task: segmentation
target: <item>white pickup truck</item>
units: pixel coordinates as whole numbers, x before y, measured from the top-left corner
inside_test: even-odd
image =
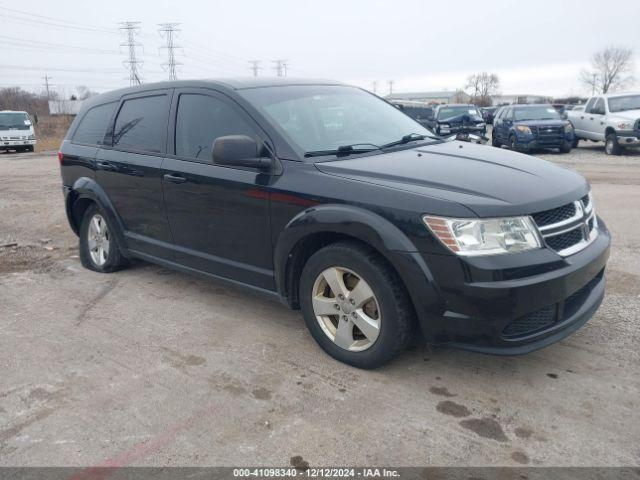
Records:
[[[619,155],[627,148],[640,148],[640,93],[625,93],[623,94],[609,94],[591,97],[582,111],[568,111],[568,120],[573,124],[575,136],[574,147],[578,145],[579,140],[605,141],[605,152],[610,155]]]
[[[28,151],[33,152],[36,144],[36,139],[32,121],[27,112],[21,111],[16,111],[0,110],[0,151],[5,150]]]

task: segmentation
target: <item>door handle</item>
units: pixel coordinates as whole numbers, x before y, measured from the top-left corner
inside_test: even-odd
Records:
[[[109,162],[101,161],[97,161],[96,163],[96,167],[101,170],[110,171],[114,170],[115,169],[114,165]]]
[[[173,183],[184,183],[188,180],[184,177],[182,177],[178,175],[172,174],[165,174],[163,177],[164,179]]]

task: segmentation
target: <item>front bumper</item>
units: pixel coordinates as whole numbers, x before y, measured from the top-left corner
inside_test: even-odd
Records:
[[[10,149],[23,147],[28,146],[36,146],[36,140],[0,140],[0,149]]]
[[[618,145],[625,147],[636,148],[640,147],[640,132],[636,131],[620,131],[617,135]]]
[[[538,136],[530,134],[516,134],[516,144],[520,149],[530,150],[550,148],[561,148],[571,146],[574,139],[574,133],[564,133],[566,134],[542,138]]]
[[[610,235],[603,222],[599,221],[598,237],[582,251],[567,257],[561,257],[551,250],[543,249],[515,254],[463,258],[453,255],[422,254],[423,268],[428,266],[427,279],[418,293],[415,282],[409,289],[424,333],[430,342],[486,353],[507,355],[526,353],[557,342],[581,327],[593,316],[604,296],[604,271],[610,248]]]

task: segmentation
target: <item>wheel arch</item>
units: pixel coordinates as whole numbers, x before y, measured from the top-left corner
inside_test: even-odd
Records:
[[[615,136],[616,132],[615,128],[611,126],[607,126],[605,129],[605,140],[608,135],[613,134],[614,134]]]
[[[295,309],[299,308],[298,290],[297,286],[304,266],[309,257],[321,248],[329,244],[344,240],[352,240],[357,241],[371,248],[381,255],[397,273],[412,298],[411,291],[408,287],[406,275],[393,260],[392,255],[393,251],[415,252],[415,247],[406,235],[390,222],[377,214],[361,208],[343,205],[324,205],[301,212],[288,223],[277,240],[274,255],[274,268],[278,293],[287,305]]]
[[[100,185],[93,179],[86,177],[81,177],[74,182],[66,199],[66,210],[70,225],[75,234],[79,235],[80,228],[84,214],[91,204],[95,204],[101,209],[107,218],[108,223],[113,226],[113,235],[123,255],[126,255],[126,241],[124,235],[124,225],[108,197]]]

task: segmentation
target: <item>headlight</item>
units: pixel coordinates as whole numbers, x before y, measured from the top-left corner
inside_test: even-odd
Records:
[[[564,126],[564,132],[567,133],[573,132],[574,129],[571,123],[566,123]]]
[[[519,252],[532,249],[541,248],[541,243],[536,228],[529,216],[488,219],[457,219],[437,217],[425,215],[423,219],[428,228],[447,248],[458,255],[469,256],[487,255]]]
[[[483,123],[478,123],[477,122],[476,127],[484,127],[485,124],[482,122]]]
[[[35,140],[36,136],[35,138],[35,134],[31,134],[26,138],[29,140]]]
[[[633,122],[622,122],[617,125],[619,129],[633,129]]]
[[[518,132],[525,134],[532,134],[530,127],[521,125],[518,125],[516,128]]]
[[[448,124],[441,124],[440,127],[446,129],[450,128],[450,125]]]

